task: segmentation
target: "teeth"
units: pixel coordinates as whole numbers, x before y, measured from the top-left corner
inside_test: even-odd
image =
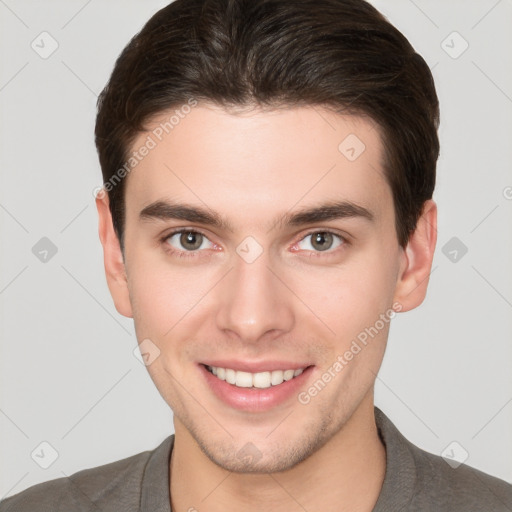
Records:
[[[298,369],[280,370],[252,373],[219,367],[207,366],[207,369],[218,378],[238,387],[248,388],[253,387],[262,389],[281,384],[298,376],[303,373],[304,369]]]
[[[291,380],[294,376],[294,370],[285,370],[284,373],[283,377],[285,381]]]
[[[236,384],[237,377],[236,376],[236,372],[232,369],[230,369],[226,368],[225,373],[225,381],[229,383],[230,384]]]
[[[280,384],[284,381],[283,376],[283,371],[281,370],[271,371],[271,383],[272,385],[276,385]]]
[[[260,372],[260,373],[253,374],[255,375],[250,374],[252,381],[254,387],[259,388],[267,388],[271,386],[271,373],[269,372]]]
[[[244,387],[248,388],[253,386],[253,374],[247,372],[230,370],[233,371],[236,375],[236,381],[232,384],[234,384],[238,387]]]

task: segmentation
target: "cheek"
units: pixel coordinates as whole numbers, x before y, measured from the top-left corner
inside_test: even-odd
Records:
[[[144,255],[141,250],[141,254],[133,253],[127,268],[130,296],[138,338],[151,337],[161,341],[187,328],[188,320],[194,317],[194,311],[201,303],[202,298],[206,296],[211,286],[211,280],[214,279],[213,270],[196,270],[191,266],[172,264],[166,259],[166,255],[153,255],[148,251]]]
[[[356,265],[352,264],[342,265],[337,268],[331,267],[313,269],[304,273],[297,281],[297,295],[302,298],[311,311],[323,321],[334,333],[336,339],[346,341],[352,339],[361,331],[373,324],[379,319],[380,315],[388,311],[392,303],[394,287],[392,281],[389,276],[393,274],[385,263],[374,257],[358,261]]]

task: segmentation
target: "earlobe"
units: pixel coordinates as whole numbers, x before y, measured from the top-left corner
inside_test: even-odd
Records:
[[[419,219],[415,230],[402,254],[402,260],[395,291],[394,301],[401,304],[401,311],[407,311],[418,307],[423,301],[426,295],[437,239],[437,204],[432,200],[428,200],[424,203],[422,213]]]
[[[109,204],[108,194],[104,192],[100,192],[96,198],[96,203],[99,219],[99,237],[103,247],[105,272],[108,286],[117,310],[121,315],[132,318],[132,310],[129,296],[129,292],[124,260],[119,241],[114,229]]]

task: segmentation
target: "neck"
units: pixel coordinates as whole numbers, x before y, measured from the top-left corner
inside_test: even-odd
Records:
[[[204,454],[183,424],[175,419],[175,441],[171,459],[170,477],[170,490],[174,512],[201,510],[206,509],[210,512],[259,511],[264,507],[277,512],[295,510],[328,510],[370,512],[377,501],[385,475],[386,461],[385,449],[379,438],[375,422],[373,406],[373,392],[364,400],[343,427],[323,446],[307,459],[286,471],[264,474],[247,473],[243,474],[230,472],[216,465]]]

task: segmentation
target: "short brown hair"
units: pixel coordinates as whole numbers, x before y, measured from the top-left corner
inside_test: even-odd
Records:
[[[129,43],[118,58],[109,81],[99,97],[95,136],[104,182],[108,183],[126,162],[132,142],[152,117],[174,107],[185,104],[192,98],[226,107],[315,105],[329,107],[339,112],[367,116],[379,125],[385,151],[384,173],[393,193],[397,237],[401,246],[405,247],[422,211],[424,202],[433,196],[439,151],[439,106],[432,75],[424,59],[416,53],[404,35],[395,28],[372,6],[363,0],[177,0],[156,13]],[[108,190],[114,227],[122,248],[124,225],[124,179]]]

